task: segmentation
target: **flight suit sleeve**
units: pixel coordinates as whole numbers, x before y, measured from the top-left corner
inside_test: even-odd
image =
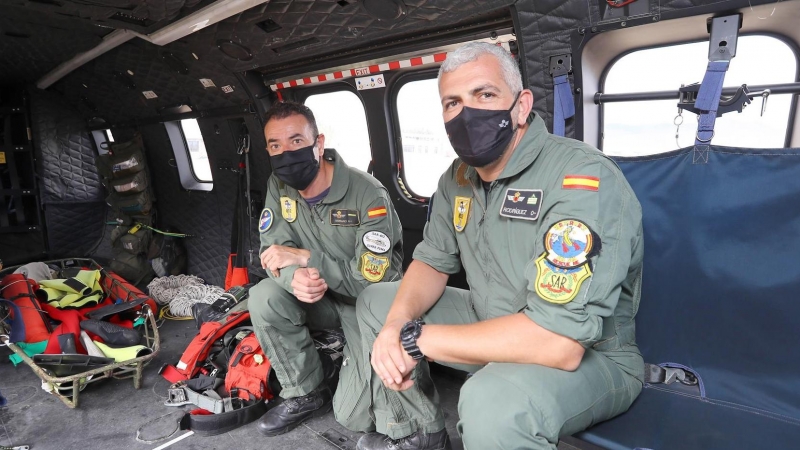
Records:
[[[440,179],[437,189],[432,199],[430,217],[424,228],[423,239],[417,246],[413,254],[413,259],[423,262],[442,273],[451,274],[459,273],[461,266],[460,255],[453,222],[453,201],[451,193],[447,189],[449,184],[454,184],[455,164],[444,173]]]
[[[632,271],[641,271],[642,246],[641,207],[619,171],[598,162],[578,166],[565,175],[577,174],[577,188],[566,189],[566,182],[553,193],[557,201],[542,219],[541,235],[536,237],[539,243],[532,261],[527,264],[528,294],[527,305],[523,312],[537,324],[553,332],[576,340],[587,348],[598,342],[603,334],[603,321],[614,313],[626,280]],[[599,181],[596,192],[591,182],[595,180]],[[560,266],[550,263],[549,255]],[[561,267],[575,265],[569,269]]]
[[[290,225],[285,221],[280,213],[279,190],[275,177],[270,177],[264,208],[259,219],[260,247],[259,256],[271,246],[276,245],[298,248],[296,241],[296,236]],[[293,265],[285,267],[279,271],[279,276],[275,277],[269,270],[266,270],[267,275],[272,278],[282,287],[290,293],[294,293],[291,285],[295,271],[299,266]],[[265,217],[267,213],[271,216],[268,227],[264,225]]]
[[[311,256],[308,263],[308,267],[316,268],[332,290],[340,294],[356,298],[369,284],[385,281],[398,281],[402,275],[402,226],[385,189],[377,189],[378,195],[369,195],[370,201],[362,201],[358,208],[361,220],[356,232],[356,240],[353,244],[355,249],[353,258],[349,260],[338,260],[323,252],[311,249]]]

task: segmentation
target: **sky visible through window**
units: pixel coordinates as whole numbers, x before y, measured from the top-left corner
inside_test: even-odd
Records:
[[[697,127],[697,115],[684,110],[678,139],[676,144],[674,119],[678,112],[676,100],[614,103],[604,104],[604,126],[603,151],[609,155],[624,156],[636,156],[665,152],[693,145]],[[609,71],[603,92],[608,94],[672,90],[678,89],[682,84],[687,85],[702,81],[707,65],[708,42],[693,43],[638,51],[622,57]],[[758,97],[740,113],[733,112],[716,119],[714,145],[759,148],[781,148],[784,144],[792,95],[771,95],[768,99],[765,114],[761,117],[762,100]],[[794,82],[796,78],[797,60],[790,47],[778,39],[767,36],[741,36],[738,41],[737,55],[733,59],[725,78],[725,87],[762,85]]]
[[[203,137],[196,119],[186,119],[180,121],[184,134],[194,173],[199,182],[212,182],[212,176],[208,156],[204,142]]]
[[[325,147],[335,149],[348,166],[367,171],[371,158],[371,151],[365,111],[362,103],[356,94],[349,91],[336,91],[322,94],[312,95],[306,99],[305,104],[313,112],[320,133],[325,134]]]

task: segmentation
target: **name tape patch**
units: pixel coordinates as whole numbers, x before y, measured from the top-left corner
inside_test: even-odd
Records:
[[[540,189],[519,189],[509,188],[506,192],[505,197],[500,210],[500,215],[506,217],[517,219],[531,220],[534,221],[538,219],[543,197],[543,191]]]
[[[383,254],[389,251],[391,247],[391,242],[389,238],[385,233],[377,231],[369,231],[363,235],[362,240],[365,247],[376,254]]]
[[[358,210],[346,209],[330,209],[330,224],[336,226],[356,226],[360,224],[360,216]]]

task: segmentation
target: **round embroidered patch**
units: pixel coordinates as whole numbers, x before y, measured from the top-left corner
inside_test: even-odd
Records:
[[[557,267],[564,268],[572,268],[580,266],[584,264],[588,261],[587,255],[591,253],[593,245],[593,237],[591,229],[583,222],[573,219],[566,219],[553,224],[545,234],[544,243],[547,254],[546,259],[552,264]]]
[[[269,230],[272,224],[273,220],[273,211],[269,208],[263,208],[259,221],[259,233],[263,233]]]
[[[391,244],[389,237],[385,233],[377,231],[368,231],[363,235],[362,240],[365,247],[376,254],[383,254],[389,251]]]

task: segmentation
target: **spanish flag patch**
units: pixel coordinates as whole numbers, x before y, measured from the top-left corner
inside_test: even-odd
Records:
[[[562,189],[572,189],[585,190],[597,192],[599,190],[600,180],[598,177],[579,175],[566,175],[563,180],[562,185]]]
[[[380,206],[382,207],[378,207],[372,208],[367,210],[367,215],[369,219],[375,218],[382,217],[387,215],[387,210],[385,206]]]

